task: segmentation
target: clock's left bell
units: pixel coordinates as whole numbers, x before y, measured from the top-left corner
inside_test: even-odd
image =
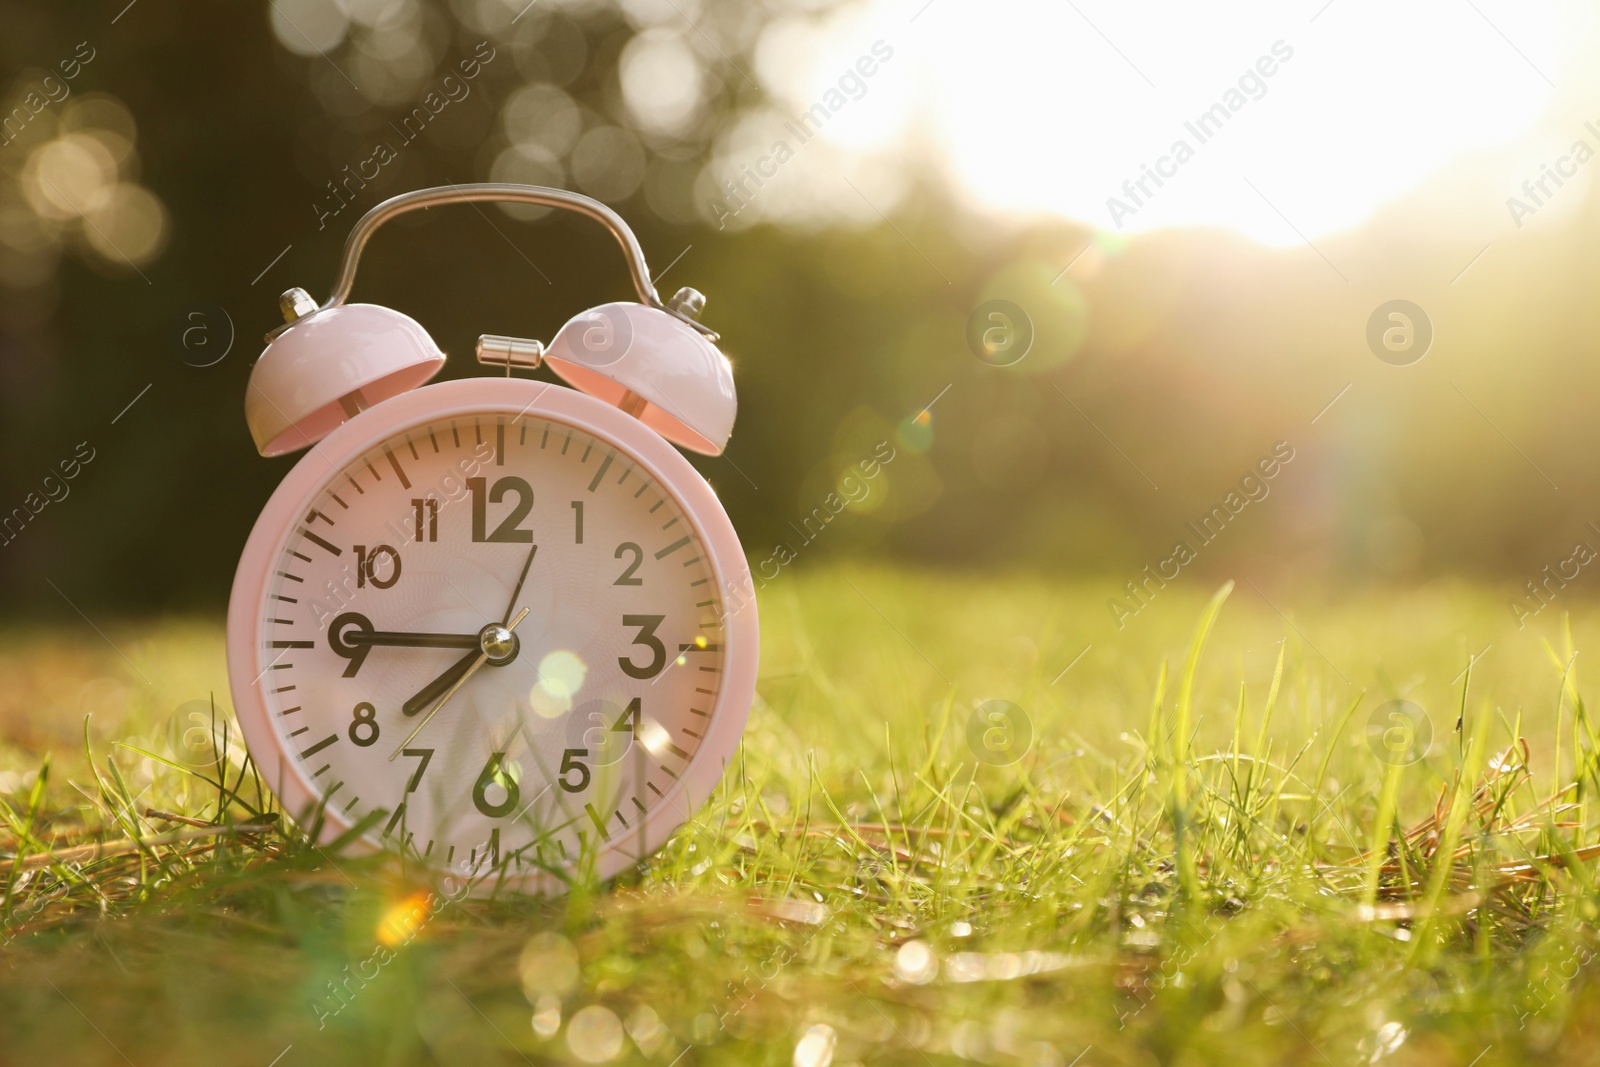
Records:
[[[292,288],[279,300],[288,324],[273,335],[251,372],[245,405],[247,422],[259,452],[265,456],[281,455],[312,445],[365,408],[426,383],[441,367],[446,357],[419,323],[402,313],[373,304],[341,305],[320,310],[306,291]]]

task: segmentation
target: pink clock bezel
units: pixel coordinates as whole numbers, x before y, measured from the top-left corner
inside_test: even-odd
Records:
[[[227,623],[227,661],[236,716],[252,759],[288,814],[295,817],[315,809],[321,797],[275,731],[266,701],[263,623],[270,577],[300,518],[338,471],[382,441],[417,424],[471,414],[535,415],[569,424],[614,444],[646,469],[678,501],[701,539],[724,601],[724,680],[699,747],[674,784],[635,830],[613,838],[597,856],[595,873],[604,880],[643,858],[634,848],[642,838],[652,853],[710,798],[741,738],[754,697],[759,654],[759,624],[747,562],[733,526],[708,482],[662,437],[630,415],[563,385],[517,379],[476,377],[424,386],[380,403],[336,429],[298,461],[271,496],[249,535],[232,587]],[[493,879],[496,883],[531,892],[557,892],[563,883],[551,874],[533,874]],[[350,829],[353,823],[334,807],[326,807],[320,842],[326,844]],[[367,851],[383,848],[377,841],[365,836],[360,842]]]

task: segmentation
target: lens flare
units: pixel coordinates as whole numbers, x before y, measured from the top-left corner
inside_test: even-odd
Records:
[[[391,947],[411,940],[428,922],[430,912],[429,903],[429,894],[418,891],[387,908],[378,924],[376,936],[379,943],[386,947]]]
[[[573,706],[573,699],[583,686],[587,673],[586,663],[574,652],[562,649],[550,652],[541,659],[539,666],[539,678],[530,692],[530,706],[542,718],[552,719],[567,714]]]

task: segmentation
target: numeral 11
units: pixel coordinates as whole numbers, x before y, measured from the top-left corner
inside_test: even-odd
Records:
[[[433,498],[415,498],[410,501],[414,509],[415,537],[418,542],[437,542],[438,500]]]

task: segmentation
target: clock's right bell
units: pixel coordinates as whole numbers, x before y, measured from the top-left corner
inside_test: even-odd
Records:
[[[737,405],[730,360],[685,317],[698,314],[705,301],[698,292],[685,289],[674,296],[668,310],[632,302],[607,303],[573,317],[561,328],[544,353],[544,360],[573,387],[634,415],[671,442],[696,452],[720,456],[732,431]]]

